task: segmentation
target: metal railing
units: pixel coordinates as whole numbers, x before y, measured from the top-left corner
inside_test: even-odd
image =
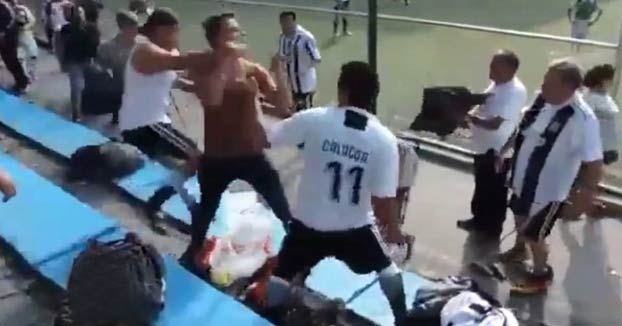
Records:
[[[378,20],[393,21],[448,28],[464,30],[476,31],[493,34],[506,35],[522,38],[546,40],[576,45],[583,45],[612,50],[616,50],[616,60],[615,65],[616,69],[612,96],[616,99],[620,85],[622,70],[622,33],[620,33],[620,38],[617,44],[608,42],[577,39],[569,37],[507,29],[475,25],[441,21],[410,17],[384,14],[378,14]],[[332,9],[320,8],[316,7],[258,1],[242,0],[219,0],[223,4],[242,5],[284,9],[329,14],[337,14],[345,16],[360,17],[368,17],[367,13],[358,11],[339,11]]]

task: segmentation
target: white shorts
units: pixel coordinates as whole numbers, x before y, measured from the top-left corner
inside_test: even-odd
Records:
[[[38,47],[36,41],[34,37],[31,33],[28,34],[22,33],[19,38],[19,48],[23,58],[26,59],[34,58],[38,56]]]
[[[589,29],[589,21],[587,20],[574,20],[572,23],[571,32],[571,36],[574,38],[579,39],[583,39],[587,38],[588,33]]]

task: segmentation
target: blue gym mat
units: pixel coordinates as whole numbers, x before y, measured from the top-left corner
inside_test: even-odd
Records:
[[[169,326],[186,325],[190,326],[215,325],[235,325],[262,326],[271,324],[251,311],[247,307],[215,289],[185,270],[171,257],[166,257],[165,262],[168,271],[166,299],[167,304],[156,326]]]
[[[62,190],[9,156],[0,149],[0,167],[6,170],[13,178],[17,187],[18,195],[6,203],[0,203],[0,236],[23,256],[25,260],[44,275],[49,277],[61,286],[66,283],[64,279],[52,274],[46,274],[47,264],[74,251],[80,251],[87,240],[95,236],[113,233],[119,227],[115,220],[107,218]]]
[[[45,277],[51,280],[61,287],[66,288],[73,260],[85,247],[88,240],[94,238],[105,241],[122,238],[126,232],[112,219],[108,218],[75,198],[9,156],[0,147],[0,166],[12,176],[18,189],[18,195],[6,203],[0,204],[0,236],[17,250],[25,260]],[[167,271],[167,279],[166,306],[157,325],[168,326],[221,325],[228,323],[235,325],[252,326],[270,325],[271,324],[232,298],[218,291],[182,268],[175,259],[168,256],[165,260]]]
[[[0,122],[18,133],[67,158],[77,149],[84,146],[103,143],[109,140],[96,131],[68,121],[57,115],[30,103],[0,91]],[[356,275],[340,262],[329,259],[317,266],[307,281],[308,286],[333,298],[349,299],[356,291],[373,281],[376,275]],[[118,182],[119,186],[133,196],[144,201],[161,185],[168,175],[168,169],[153,161],[148,161],[144,168]],[[356,312],[381,325],[392,325],[393,318],[389,307],[377,283],[361,295],[348,306]],[[234,214],[255,202],[255,196],[253,192],[224,195],[215,220],[210,230],[210,235],[220,235],[227,231],[227,216]],[[163,210],[173,217],[187,224],[190,224],[190,216],[179,196],[175,196],[164,205]],[[416,290],[425,280],[415,274],[405,273],[404,279],[408,303],[412,302]],[[284,232],[279,221],[272,215],[274,221],[273,236],[274,248],[279,248]],[[191,194],[198,196],[199,191],[196,178],[192,178],[185,185]],[[66,275],[60,267],[55,274]]]

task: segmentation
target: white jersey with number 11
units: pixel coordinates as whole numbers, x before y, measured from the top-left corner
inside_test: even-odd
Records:
[[[327,107],[306,110],[276,124],[269,133],[269,140],[272,146],[293,145],[304,143],[303,157],[304,168],[299,186],[297,205],[294,209],[294,217],[308,227],[320,231],[342,231],[365,226],[374,223],[371,201],[371,197],[395,197],[398,184],[399,155],[396,136],[373,115],[361,109],[350,107]]]

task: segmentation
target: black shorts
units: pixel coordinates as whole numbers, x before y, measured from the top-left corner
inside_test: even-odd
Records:
[[[314,92],[304,93],[296,93],[296,92],[292,94],[292,95],[295,107],[297,112],[300,111],[313,107],[313,104]]]
[[[284,239],[278,257],[278,265],[275,275],[289,281],[298,275],[307,273],[324,258],[333,257],[343,262],[354,272],[358,274],[367,274],[373,272],[379,272],[391,265],[392,261],[386,250],[380,235],[375,226],[369,226],[345,231],[331,232],[321,232],[309,228],[294,219],[290,225],[289,231]]]
[[[543,241],[550,233],[555,223],[560,217],[564,204],[560,202],[550,202],[546,204],[537,204],[543,208],[539,208],[536,213],[530,216],[531,207],[534,203],[526,203],[521,201],[519,197],[513,195],[510,201],[510,208],[515,215],[527,218],[523,225],[519,226],[518,232],[528,240],[539,242]]]
[[[122,136],[124,141],[135,146],[149,156],[157,158],[161,156],[171,156],[175,158],[185,160],[192,156],[194,153],[198,152],[196,143],[168,123],[159,123],[130,130],[123,131]]]

